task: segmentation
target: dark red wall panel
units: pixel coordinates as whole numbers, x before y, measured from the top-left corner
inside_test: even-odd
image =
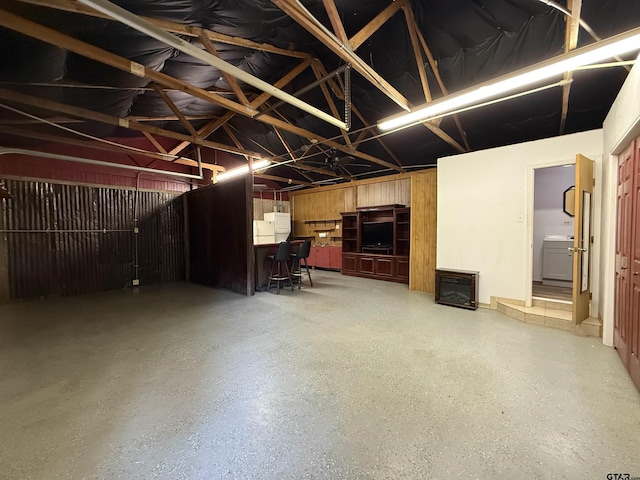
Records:
[[[238,178],[187,193],[187,213],[189,237],[189,263],[191,280],[211,287],[227,289],[250,296],[255,292],[254,277],[254,263],[252,229],[253,208],[252,203],[252,181],[250,175]]]

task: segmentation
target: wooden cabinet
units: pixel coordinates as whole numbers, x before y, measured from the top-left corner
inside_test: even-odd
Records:
[[[359,276],[403,283],[409,283],[409,249],[410,227],[410,209],[400,205],[382,206],[361,208],[356,212],[341,213],[343,226],[342,239],[342,273],[346,275]]]
[[[342,249],[339,247],[325,246],[327,247],[317,246],[311,247],[309,256],[307,259],[308,266],[323,268],[339,270],[342,268]]]
[[[358,247],[359,238],[358,231],[358,215],[355,213],[342,213],[342,249],[343,253],[355,253],[359,252]]]

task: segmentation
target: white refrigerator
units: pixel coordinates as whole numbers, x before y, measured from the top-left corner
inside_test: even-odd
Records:
[[[264,214],[264,221],[274,222],[274,226],[275,242],[278,243],[287,240],[291,232],[291,217],[290,213],[273,212],[269,212]]]
[[[269,244],[276,243],[275,226],[274,221],[253,220],[253,237],[254,245]]]

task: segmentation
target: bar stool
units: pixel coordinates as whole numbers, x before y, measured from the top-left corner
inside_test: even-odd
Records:
[[[291,287],[292,292],[294,289],[293,284],[288,264],[288,262],[290,255],[290,242],[286,241],[280,243],[275,254],[266,256],[268,257],[271,263],[270,272],[268,282],[267,291],[270,291],[271,287],[271,282],[275,280],[278,295],[280,292],[280,286],[281,282],[288,281]]]
[[[310,253],[311,241],[309,240],[305,240],[296,253],[291,253],[292,263],[291,276],[297,280],[297,284],[300,290],[303,276],[302,267],[304,263],[309,280],[310,286],[314,286],[311,279],[310,272],[307,262],[307,259]]]

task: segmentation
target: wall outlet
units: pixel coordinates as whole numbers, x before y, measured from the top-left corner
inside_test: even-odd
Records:
[[[335,227],[336,230],[339,230],[340,228],[340,224],[336,224]]]
[[[135,286],[139,286],[139,283],[140,285],[139,279],[135,279],[132,281],[132,285]]]

